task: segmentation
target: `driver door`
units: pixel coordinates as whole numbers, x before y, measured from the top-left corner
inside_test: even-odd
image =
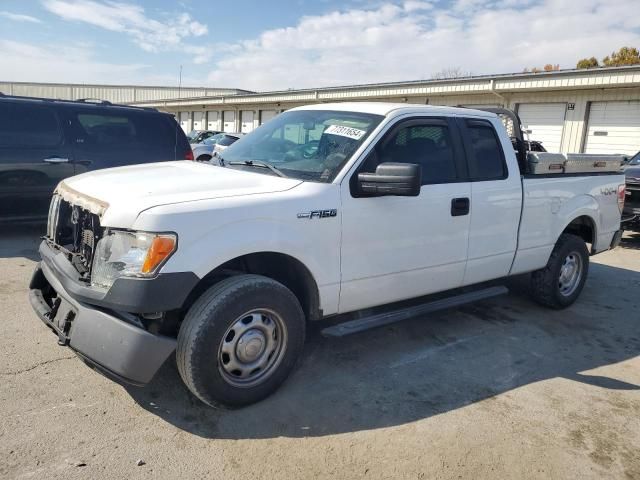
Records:
[[[467,179],[466,165],[457,127],[450,119],[428,117],[401,121],[393,126],[353,173],[350,181],[344,181],[341,189],[342,209],[341,286],[339,312],[343,313],[402,300],[462,286],[466,266],[470,219],[468,205],[471,195],[471,186]],[[378,164],[384,162],[419,163],[422,168],[422,187],[418,197],[395,196],[359,197],[357,193],[357,174],[361,172],[374,172]],[[456,208],[466,200],[467,210]]]

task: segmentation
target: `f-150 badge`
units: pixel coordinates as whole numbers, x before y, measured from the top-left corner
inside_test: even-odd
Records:
[[[327,210],[319,210],[308,212],[298,213],[296,217],[300,218],[312,219],[316,218],[320,219],[324,218],[337,217],[337,209],[329,209]]]

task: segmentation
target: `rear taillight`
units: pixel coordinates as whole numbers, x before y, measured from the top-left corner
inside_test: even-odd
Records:
[[[617,200],[619,209],[622,214],[624,207],[626,192],[626,184],[622,184],[618,186],[617,195]]]
[[[193,161],[194,160],[194,156],[193,152],[191,148],[190,148],[185,152],[184,157],[184,159]]]

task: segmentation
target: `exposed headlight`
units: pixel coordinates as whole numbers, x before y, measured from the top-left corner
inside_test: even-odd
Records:
[[[177,237],[173,234],[159,234],[143,232],[133,232],[113,230],[108,230],[103,238],[98,242],[94,256],[91,284],[95,287],[106,289],[110,288],[116,279],[120,277],[152,277],[175,250],[177,245]]]

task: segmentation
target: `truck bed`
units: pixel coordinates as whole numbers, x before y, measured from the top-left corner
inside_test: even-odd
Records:
[[[559,235],[573,219],[584,215],[586,222],[591,221],[594,227],[599,226],[592,241],[591,250],[593,254],[608,249],[615,233],[619,228],[620,213],[617,200],[617,187],[625,183],[624,174],[614,173],[537,175],[527,175],[523,177],[523,200],[522,213],[518,237],[518,248],[510,274],[516,274],[543,268]]]

